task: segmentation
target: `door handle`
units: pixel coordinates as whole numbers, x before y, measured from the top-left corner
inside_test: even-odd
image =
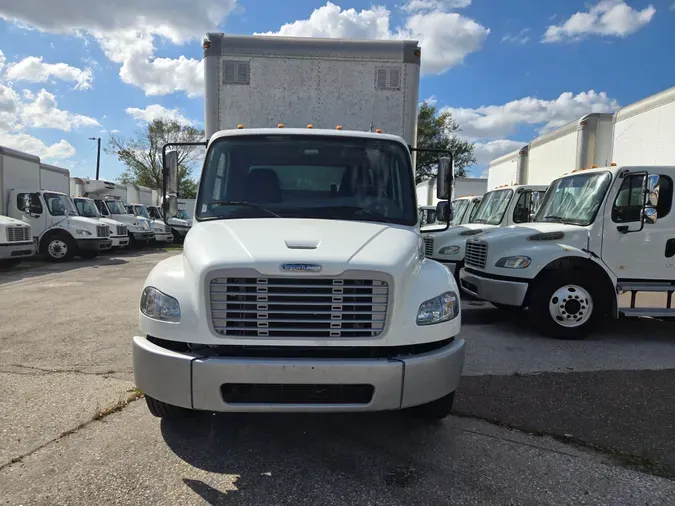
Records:
[[[621,233],[627,233],[629,229],[628,225],[621,225],[617,226],[617,231],[619,231]]]

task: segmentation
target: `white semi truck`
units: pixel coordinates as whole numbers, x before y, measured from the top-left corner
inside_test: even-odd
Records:
[[[8,216],[30,224],[34,240],[40,252],[52,261],[59,262],[65,261],[77,256],[85,258],[93,258],[101,251],[111,248],[110,231],[108,226],[95,220],[79,216],[67,193],[63,193],[62,177],[65,169],[41,163],[39,157],[5,149],[2,160],[4,209]],[[55,186],[55,190],[50,187]]]
[[[84,196],[92,199],[102,215],[123,223],[127,226],[128,233],[131,246],[136,248],[148,245],[154,238],[151,220],[138,216],[129,213],[126,208],[121,194],[126,195],[126,187],[109,181],[99,180],[94,180],[86,178],[75,178],[82,184]]]
[[[420,50],[416,41],[371,41],[226,35],[211,33],[204,39],[206,156],[198,192],[194,226],[186,238],[182,254],[160,261],[148,275],[140,298],[140,335],[133,338],[133,365],[136,384],[144,393],[151,413],[164,418],[194,411],[370,411],[412,408],[424,416],[441,418],[449,414],[463,368],[465,343],[460,337],[460,301],[455,280],[441,264],[426,260],[418,225],[413,163],[420,64]],[[177,151],[169,150],[165,158],[167,218],[177,211]],[[447,198],[452,176],[449,158],[440,158],[441,198]]]
[[[672,295],[675,290],[675,226],[673,204],[673,180],[675,176],[675,87],[619,110],[614,117],[611,156],[615,161],[602,168],[588,168],[590,161],[552,182],[533,222],[469,239],[466,248],[466,267],[460,273],[462,287],[470,293],[499,307],[518,309],[529,308],[531,318],[545,334],[558,338],[579,339],[586,337],[602,316],[624,316],[673,317]],[[648,292],[663,294],[663,305],[636,308],[636,295]],[[559,152],[555,155],[572,159],[579,146],[569,141],[567,154]],[[618,295],[630,293],[630,303],[622,302]],[[607,151],[596,144],[596,152]]]
[[[8,192],[18,181],[15,166],[26,166],[32,163],[33,157],[24,153],[0,146],[0,268],[5,269],[15,266],[23,259],[33,256],[37,250],[30,224],[9,215],[7,207]]]

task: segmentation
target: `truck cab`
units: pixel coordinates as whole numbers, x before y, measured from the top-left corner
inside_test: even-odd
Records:
[[[112,242],[112,248],[121,248],[129,245],[129,237],[127,227],[124,223],[118,221],[103,217],[98,208],[92,199],[84,197],[74,197],[72,200],[79,215],[87,218],[94,219],[109,226],[110,230],[110,238]]]
[[[422,230],[427,257],[446,265],[457,279],[465,260],[465,244],[469,237],[490,233],[492,230],[530,221],[546,191],[546,185],[504,185],[487,192],[482,198],[470,197],[453,202],[453,217],[449,228],[429,228]],[[458,219],[458,225],[452,222]],[[475,206],[470,211],[469,206]]]
[[[131,246],[136,247],[140,247],[148,245],[154,238],[151,221],[147,219],[129,214],[122,201],[112,196],[101,195],[95,194],[88,194],[98,209],[102,216],[118,221],[126,225]]]
[[[158,242],[169,243],[174,242],[174,237],[170,227],[160,219],[153,219],[150,214],[146,206],[136,203],[131,204],[127,203],[124,206],[128,213],[140,219],[141,218],[150,221],[153,234],[154,234],[154,240]]]
[[[192,220],[188,217],[187,212],[183,209],[179,209],[175,217],[168,219],[166,223],[170,228],[175,239],[183,241],[187,233],[190,229],[192,225]],[[147,206],[148,213],[153,220],[158,221],[164,226],[164,218],[161,206]]]
[[[39,251],[53,261],[60,262],[68,260],[75,256],[86,258],[92,258],[98,255],[100,251],[110,249],[112,245],[109,226],[92,219],[79,216],[77,211],[68,195],[54,191],[27,189],[13,189],[9,191],[8,210],[12,217],[30,224],[34,238],[39,246]]]
[[[35,246],[30,225],[20,220],[2,215],[0,215],[0,268],[7,268],[15,265],[25,258],[32,257],[35,253]]]
[[[465,265],[460,274],[461,286],[466,291],[499,307],[515,309],[529,308],[532,319],[544,334],[557,338],[578,339],[586,337],[602,316],[675,316],[671,298],[675,288],[673,269],[675,254],[675,216],[672,209],[675,166],[611,166],[572,172],[552,182],[532,222],[500,229],[489,234],[472,236],[467,240]],[[641,292],[659,293],[664,297],[662,306],[636,307],[636,295]],[[628,305],[619,302],[617,294],[631,293]]]

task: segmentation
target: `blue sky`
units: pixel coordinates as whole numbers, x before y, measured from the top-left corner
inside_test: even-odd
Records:
[[[277,33],[284,35],[365,38],[409,38],[419,40],[423,49],[423,73],[419,100],[431,98],[439,108],[450,108],[467,140],[475,142],[479,164],[470,171],[481,175],[488,160],[526,144],[531,138],[590,112],[608,112],[675,85],[675,0],[547,0],[403,0],[391,2],[325,1],[179,0],[59,0],[3,0],[0,11],[0,144],[39,155],[46,161],[70,169],[72,176],[93,177],[95,169],[95,142],[87,138],[101,136],[105,145],[110,131],[129,135],[151,117],[168,116],[200,125],[203,115],[200,39],[206,31],[216,30],[234,34]],[[115,158],[102,153],[101,177],[114,180],[124,169]]]

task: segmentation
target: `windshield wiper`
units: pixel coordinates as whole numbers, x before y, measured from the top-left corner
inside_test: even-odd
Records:
[[[265,212],[271,216],[279,218],[282,217],[277,214],[261,205],[243,201],[214,201],[210,203],[218,206],[239,206],[252,208],[260,210]],[[221,218],[220,216],[209,217],[212,219]]]
[[[487,223],[488,220],[486,219],[475,219],[470,223],[475,223],[482,224]]]
[[[362,216],[370,218],[374,221],[382,222],[386,222],[397,221],[395,220],[391,220],[384,216],[372,213],[360,207],[354,206],[328,206],[326,207],[317,208],[317,209],[333,211],[345,211],[349,213],[354,216]]]
[[[542,218],[544,220],[551,220],[556,221],[560,223],[564,223],[565,219],[564,217],[556,215],[547,215]]]

